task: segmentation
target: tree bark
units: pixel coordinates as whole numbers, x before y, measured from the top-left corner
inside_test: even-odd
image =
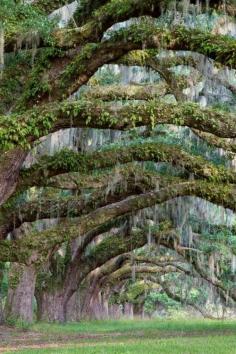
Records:
[[[124,316],[127,318],[131,318],[132,320],[134,316],[133,305],[132,303],[126,302],[124,305]]]
[[[0,297],[0,325],[4,323],[4,314],[2,300],[1,295]]]
[[[101,320],[108,319],[109,317],[109,310],[107,298],[106,294],[105,294],[98,288],[92,295],[90,299],[89,305],[87,308],[86,317],[91,320]]]
[[[75,322],[79,322],[81,319],[81,304],[84,298],[86,297],[87,293],[87,289],[84,289],[84,291],[81,291],[80,287],[72,296],[67,304],[66,311],[66,320],[70,322],[77,321]]]
[[[33,307],[36,277],[36,270],[34,265],[28,266],[21,265],[14,263],[10,271],[10,278],[9,280],[10,284],[8,292],[7,301],[5,310],[5,314],[6,320],[10,319],[17,320],[21,320],[25,322],[32,323],[34,318]]]
[[[0,325],[3,324],[4,320],[3,304],[2,294],[1,291],[2,285],[4,274],[4,268],[0,263]]]
[[[14,191],[15,190],[19,174],[20,169],[22,165],[27,154],[27,152],[22,150],[18,148],[15,149],[1,154],[0,161],[0,205],[2,205],[11,195]]]
[[[37,307],[37,318],[39,321],[54,322],[58,322],[62,323],[65,322],[65,313],[63,305],[63,298],[60,289],[56,290],[48,291],[50,290],[37,291],[36,293]]]

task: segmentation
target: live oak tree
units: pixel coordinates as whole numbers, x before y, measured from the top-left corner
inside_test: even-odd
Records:
[[[192,1],[187,8],[180,0],[175,4],[153,0],[113,0],[81,1],[67,26],[59,28],[57,18],[48,17],[51,13],[69,1],[36,0],[27,5],[24,1],[4,0],[0,7],[0,58],[1,72],[0,97],[0,262],[11,262],[8,297],[5,310],[6,318],[33,320],[33,298],[37,300],[39,319],[65,321],[71,299],[83,283],[89,283],[96,269],[98,273],[94,283],[99,290],[101,278],[109,284],[125,269],[125,276],[130,276],[133,259],[128,263],[135,249],[145,246],[149,232],[158,245],[170,249],[183,259],[187,267],[181,268],[177,264],[158,266],[147,257],[141,261],[140,273],[156,273],[149,280],[159,285],[166,294],[178,301],[183,301],[159,275],[173,272],[190,273],[188,276],[199,277],[215,288],[222,301],[236,301],[236,291],[233,277],[226,285],[222,277],[229,260],[226,254],[235,254],[235,243],[227,243],[228,235],[235,236],[235,229],[222,226],[224,238],[218,242],[218,255],[224,244],[226,261],[214,263],[197,238],[192,247],[186,248],[181,244],[176,226],[171,219],[165,218],[151,227],[146,221],[135,230],[129,223],[129,218],[140,210],[158,205],[174,198],[189,196],[198,197],[236,212],[236,173],[232,168],[218,164],[181,147],[158,140],[160,123],[189,128],[211,147],[222,147],[231,158],[235,155],[236,113],[210,107],[204,108],[190,101],[185,89],[189,87],[189,76],[178,74],[175,69],[180,66],[190,68],[191,79],[197,81],[206,74],[199,62],[208,60],[216,67],[236,69],[236,39],[175,22],[175,14],[197,13],[199,9]],[[27,155],[48,135],[69,128],[89,128],[119,130],[127,133],[127,142],[94,152],[77,152],[64,149],[51,156],[42,156],[28,168],[24,165]],[[92,83],[95,73],[105,64],[145,67],[158,73],[161,79],[157,84],[123,86],[116,84],[103,87]],[[164,163],[181,169],[180,175],[166,175],[145,168],[145,162]],[[230,2],[225,5],[219,1],[210,1],[208,9],[202,2],[202,11],[208,13],[226,10],[229,16],[235,17],[235,5]],[[209,76],[235,94],[236,87],[230,81],[212,71]],[[50,219],[45,230],[38,228],[35,222]],[[126,26],[111,28],[111,26],[132,19]],[[202,261],[190,248],[196,248],[203,254]],[[205,235],[198,222],[197,235]],[[165,99],[171,93],[175,98],[175,102]],[[168,14],[168,23],[163,22],[163,14]],[[219,230],[211,230],[212,240]],[[205,265],[211,261],[210,272]],[[95,241],[95,247],[89,250]]]

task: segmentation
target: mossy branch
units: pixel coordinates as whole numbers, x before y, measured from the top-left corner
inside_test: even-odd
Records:
[[[236,210],[236,188],[232,185],[225,185],[200,181],[191,181],[174,184],[156,191],[147,192],[137,196],[131,196],[119,202],[105,206],[77,219],[74,222],[66,220],[61,224],[51,229],[40,232],[34,232],[26,236],[21,240],[23,249],[25,249],[29,259],[31,254],[36,251],[38,255],[33,262],[42,262],[48,257],[49,253],[56,245],[60,245],[64,242],[77,238],[100,226],[117,218],[139,210],[159,204],[171,199],[189,195],[202,198],[216,204],[221,205],[234,211]]]
[[[35,140],[50,133],[63,129],[74,127],[84,127],[106,129],[126,130],[140,126],[154,126],[157,124],[174,124],[180,126],[185,126],[214,134],[220,137],[227,138],[236,138],[236,114],[223,112],[212,108],[201,108],[198,104],[190,103],[182,103],[174,104],[168,103],[158,100],[152,100],[145,103],[135,104],[131,103],[123,106],[101,101],[92,101],[80,100],[78,101],[68,101],[58,104],[50,104],[46,105],[42,108],[30,110],[21,115],[0,116],[0,149],[5,150],[12,148],[19,145],[25,148],[29,148]]]
[[[217,166],[209,162],[202,157],[191,155],[182,149],[175,146],[169,146],[165,144],[152,142],[145,142],[141,144],[137,143],[121,147],[116,146],[108,149],[85,154],[78,153],[68,150],[63,150],[53,156],[44,157],[37,163],[30,168],[22,171],[18,185],[18,190],[22,190],[34,186],[46,186],[50,182],[50,178],[57,175],[69,172],[79,172],[87,175],[89,172],[101,169],[114,167],[118,164],[126,164],[135,161],[143,161],[166,162],[183,168],[190,173],[193,173],[196,178],[206,179],[218,182],[236,183],[236,173],[233,171],[222,166]]]

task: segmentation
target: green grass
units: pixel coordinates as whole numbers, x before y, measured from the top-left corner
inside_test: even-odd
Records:
[[[182,319],[172,320],[125,320],[95,321],[76,323],[69,323],[65,325],[40,323],[33,326],[32,330],[41,332],[46,342],[48,334],[53,334],[53,343],[58,345],[56,348],[28,349],[14,351],[20,354],[54,353],[61,354],[73,353],[84,354],[171,354],[236,354],[236,321],[223,321],[201,320]],[[57,338],[63,335],[67,337],[67,342],[57,342]],[[98,335],[98,338],[88,338],[88,335]],[[77,334],[82,337],[76,338]]]
[[[153,330],[157,331],[184,331],[182,332],[200,331],[204,332],[206,331],[229,330],[236,331],[236,321],[229,320],[225,321],[215,320],[201,320],[177,319],[161,320],[157,319],[149,320],[140,320],[136,319],[134,320],[117,320],[95,321],[83,321],[79,323],[69,323],[65,325],[59,324],[38,323],[33,326],[32,329],[38,331],[60,333],[105,333],[133,331],[138,331],[140,330],[149,332]]]
[[[50,353],[65,354],[69,353],[88,354],[128,354],[132,353],[137,354],[172,354],[232,354],[236,353],[236,336],[229,336],[227,337],[203,337],[193,338],[189,337],[185,338],[180,337],[167,339],[153,340],[148,339],[142,340],[136,339],[134,343],[128,341],[124,341],[116,343],[105,343],[89,344],[81,346],[73,345],[75,346],[67,346],[67,348],[45,349],[36,350],[30,349],[16,352],[19,354],[23,354],[30,353],[34,354],[41,353]]]

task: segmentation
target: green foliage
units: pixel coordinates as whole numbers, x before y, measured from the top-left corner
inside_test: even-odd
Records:
[[[23,88],[25,76],[29,73],[32,68],[32,54],[24,51],[20,51],[13,54],[6,55],[5,60],[5,65],[4,70],[2,74],[0,89],[0,114],[5,114],[11,110],[12,106],[16,101],[21,93]]]
[[[90,58],[91,60],[91,57],[96,55],[96,51],[101,47],[101,43],[88,43],[83,47],[81,51],[76,58],[72,61],[70,63],[66,68],[63,73],[60,81],[61,83],[61,89],[64,89],[68,87],[69,83],[83,71],[86,71],[87,67],[87,63]]]
[[[235,41],[232,37],[225,35],[214,36],[210,32],[204,31],[201,29],[188,29],[184,27],[179,27],[175,29],[176,37],[181,44],[183,49],[186,47],[191,50],[200,52],[205,55],[210,57],[215,60],[230,66],[235,65],[236,59],[236,45]],[[189,41],[191,31],[191,43]]]
[[[8,150],[12,148],[16,145],[20,146],[26,149],[30,149],[30,137],[39,138],[42,134],[42,130],[44,135],[46,135],[51,127],[53,122],[55,121],[55,116],[49,112],[46,112],[40,117],[44,119],[41,122],[36,119],[38,118],[37,111],[32,110],[30,115],[31,119],[24,121],[23,119],[19,121],[16,114],[6,115],[0,117],[1,126],[0,131],[0,147],[4,150]]]
[[[103,86],[104,85],[109,85],[116,84],[120,83],[121,77],[119,73],[114,73],[114,71],[111,67],[107,66],[103,66],[100,70],[97,71],[94,76],[93,75],[89,81],[88,80],[88,85],[92,86],[99,85]]]
[[[191,303],[193,303],[202,305],[206,305],[205,304],[208,298],[208,293],[206,289],[202,287],[203,288],[199,288],[193,287],[188,291],[187,298]]]
[[[107,0],[81,0],[76,11],[75,16],[76,21],[80,26],[84,24],[86,21],[91,15],[95,10],[107,2],[109,1]]]
[[[180,304],[176,301],[170,298],[169,298],[167,294],[163,292],[151,291],[147,296],[145,300],[144,307],[145,312],[150,314],[150,315],[155,311],[156,307],[158,304],[164,306],[167,311],[171,309],[178,309],[180,308]]]
[[[55,23],[47,18],[47,17],[34,7],[31,6],[31,5],[21,1],[7,0],[1,0],[0,7],[0,22],[4,28],[6,40],[9,40],[16,36],[24,38],[25,35],[30,32],[32,33],[34,32],[36,33],[47,42],[51,42],[51,32],[55,25]]]
[[[6,320],[6,324],[11,327],[13,327],[17,329],[23,330],[27,330],[29,329],[31,324],[27,322],[22,319],[18,318],[16,318],[13,316],[9,316]]]
[[[56,58],[60,59],[65,55],[60,49],[53,47],[44,48],[39,50],[37,56],[37,60],[30,73],[29,77],[27,81],[22,95],[17,103],[17,112],[25,111],[28,107],[29,102],[33,102],[37,103],[37,99],[40,95],[49,94],[51,91],[51,85],[47,75],[44,75],[45,72],[50,69],[51,65],[51,59]],[[31,117],[32,119],[35,117]]]
[[[8,271],[9,265],[5,263],[0,262],[0,298],[2,299],[6,297],[8,289]]]

